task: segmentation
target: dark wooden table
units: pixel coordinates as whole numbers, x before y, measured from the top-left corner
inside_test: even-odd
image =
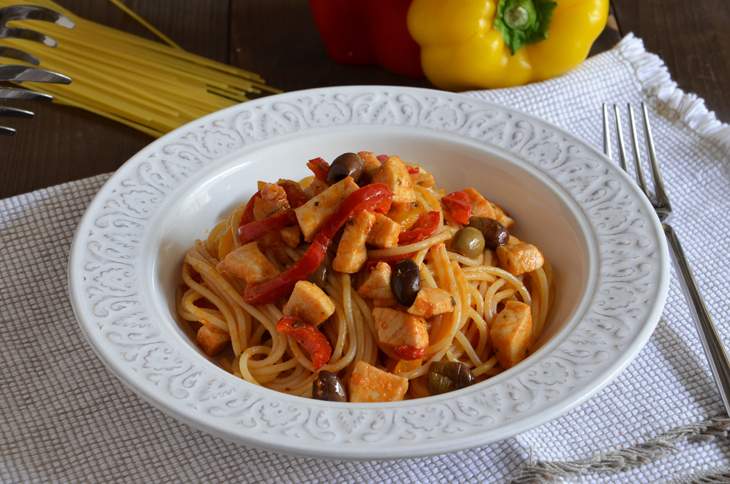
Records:
[[[127,0],[128,5],[188,50],[258,72],[271,84],[285,90],[344,84],[389,84],[426,86],[427,82],[402,78],[375,67],[344,66],[336,64],[327,58],[310,16],[306,0]],[[63,182],[112,171],[153,139],[124,126],[81,110],[61,106],[16,103],[37,112],[34,120],[11,120],[10,124],[19,130],[14,138],[0,138],[0,198]],[[632,32],[643,38],[648,48],[665,59],[673,76],[682,88],[701,95],[722,120],[730,120],[730,4],[727,0],[613,0],[613,28],[608,28],[594,48],[594,53],[611,48],[624,33]],[[149,37],[145,31],[110,3],[102,0],[56,0],[66,7],[86,18]]]

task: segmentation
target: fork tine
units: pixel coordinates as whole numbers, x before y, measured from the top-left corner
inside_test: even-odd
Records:
[[[15,38],[35,41],[40,42],[50,47],[57,47],[57,40],[40,32],[25,28],[7,27],[6,23],[16,20],[38,20],[50,22],[68,28],[73,28],[75,25],[73,21],[61,14],[51,9],[45,7],[33,5],[13,5],[4,8],[0,8],[0,38]]]
[[[0,126],[0,136],[12,136],[16,133],[15,129],[3,126]]]
[[[642,167],[641,151],[639,147],[638,138],[636,128],[636,123],[634,110],[632,105],[628,103],[629,121],[631,132],[634,155],[634,164],[640,187],[647,197],[650,199]]]
[[[43,44],[49,47],[57,47],[58,43],[54,38],[34,30],[21,28],[11,28],[3,27],[0,31],[0,38],[11,38],[35,41]]]
[[[19,117],[33,117],[34,113],[31,111],[23,109],[5,106],[0,106],[0,116]]]
[[[39,65],[39,60],[34,56],[23,51],[22,50],[6,46],[0,46],[0,57],[4,57],[11,58],[23,61],[35,65]]]
[[[21,88],[8,88],[0,87],[0,99],[21,100],[43,100],[50,101],[54,97],[48,94]]]
[[[665,207],[667,211],[671,211],[671,206],[667,195],[665,189],[663,178],[658,164],[648,111],[646,104],[642,102],[642,108],[645,132],[652,172],[654,180],[656,198],[659,206]]]
[[[626,156],[625,145],[623,135],[622,123],[620,111],[618,106],[614,104],[615,121],[617,133],[620,158],[620,165],[623,170],[627,172]]]
[[[604,102],[602,107],[603,115],[603,134],[604,152],[609,159],[613,158],[612,157],[612,152],[610,134],[611,136],[609,118],[608,105]]]
[[[63,84],[71,84],[71,78],[62,74],[35,67],[30,67],[19,65],[9,65],[0,65],[0,81],[19,82],[27,81],[30,82],[41,82]]]
[[[48,8],[37,5],[12,5],[0,9],[0,22],[3,26],[8,22],[15,20],[39,20],[53,23],[68,28],[73,28],[75,25],[73,21],[60,13]]]

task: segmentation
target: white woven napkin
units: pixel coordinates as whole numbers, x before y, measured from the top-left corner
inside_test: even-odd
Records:
[[[428,458],[387,462],[337,462],[288,457],[238,446],[191,429],[147,405],[108,373],[82,338],[66,296],[66,262],[73,231],[91,198],[108,177],[103,175],[0,201],[0,325],[0,481],[118,481],[141,482],[174,481],[292,481],[397,482],[523,480],[540,479],[649,481],[683,479],[712,473],[719,482],[730,467],[729,418],[719,418],[723,411],[689,315],[675,280],[659,328],[638,358],[610,385],[596,396],[558,420],[510,439],[482,448]],[[500,102],[546,119],[598,146],[601,140],[600,103],[648,101],[654,115],[655,138],[676,213],[676,226],[707,302],[726,341],[730,335],[730,245],[727,241],[730,230],[730,127],[717,122],[702,101],[677,89],[658,58],[645,52],[640,40],[628,36],[611,52],[597,56],[564,78],[515,89],[469,93],[474,96]]]

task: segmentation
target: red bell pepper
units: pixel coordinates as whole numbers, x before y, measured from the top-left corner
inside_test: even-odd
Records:
[[[316,240],[310,245],[302,257],[290,268],[271,279],[262,282],[249,285],[244,289],[244,300],[248,303],[257,305],[271,303],[291,292],[294,285],[300,280],[304,280],[310,275],[320,266],[326,255],[327,245],[323,245]]]
[[[386,214],[390,211],[392,204],[392,195],[391,197],[387,197],[382,199],[379,204],[375,206],[373,210],[381,213]]]
[[[374,210],[382,212],[389,207],[388,200],[392,200],[393,195],[387,185],[380,183],[373,183],[357,190],[349,195],[341,204],[336,212],[328,219],[324,226],[315,236],[314,241],[320,239],[330,241],[344,224],[362,210]]]
[[[276,329],[278,332],[291,337],[299,343],[309,355],[315,370],[319,369],[330,360],[332,353],[332,348],[330,343],[324,335],[314,326],[291,316],[284,316],[276,323]]]
[[[392,199],[392,192],[385,184],[371,184],[359,189],[348,196],[333,215],[329,217],[323,226],[315,236],[312,242],[300,260],[290,268],[269,280],[247,286],[244,292],[244,299],[247,303],[259,305],[273,302],[289,293],[297,281],[305,279],[318,268],[325,258],[328,247],[335,235],[346,222],[361,210],[382,210],[384,199]]]
[[[261,197],[260,192],[257,191],[248,201],[241,219],[240,226],[254,221],[254,207],[255,201]]]
[[[258,221],[249,222],[238,227],[238,237],[241,244],[245,244],[258,239],[265,234],[295,224],[297,221],[294,211],[290,209]]]
[[[464,192],[453,192],[443,197],[441,201],[444,206],[447,213],[453,220],[460,224],[465,225],[469,223],[469,219],[471,215],[472,208],[468,194]]]
[[[322,157],[318,157],[308,161],[307,166],[313,173],[316,178],[322,181],[326,182],[329,169],[329,165]]]
[[[337,62],[352,64],[378,64],[396,73],[412,77],[423,77],[420,58],[420,48],[410,35],[407,26],[407,14],[412,0],[309,0],[314,19],[329,55]]]
[[[440,218],[439,212],[435,211],[422,213],[414,225],[411,229],[400,234],[398,240],[399,245],[406,245],[418,242],[431,236],[436,230],[438,226]]]
[[[401,345],[394,348],[394,354],[401,359],[406,360],[413,360],[421,358],[425,355],[426,349],[424,348],[417,348],[413,346],[409,345]]]

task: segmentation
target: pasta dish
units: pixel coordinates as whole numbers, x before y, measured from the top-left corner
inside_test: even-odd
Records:
[[[319,157],[306,163],[314,174],[302,180],[259,181],[256,193],[217,223],[206,239],[197,241],[184,257],[176,312],[195,332],[197,346],[226,370],[248,382],[295,395],[339,402],[381,402],[423,397],[459,389],[486,379],[519,363],[527,356],[543,330],[550,305],[551,271],[539,248],[511,234],[516,222],[498,205],[470,186],[450,193],[438,187],[433,175],[422,167],[393,156],[363,152],[342,154],[330,163]]]

